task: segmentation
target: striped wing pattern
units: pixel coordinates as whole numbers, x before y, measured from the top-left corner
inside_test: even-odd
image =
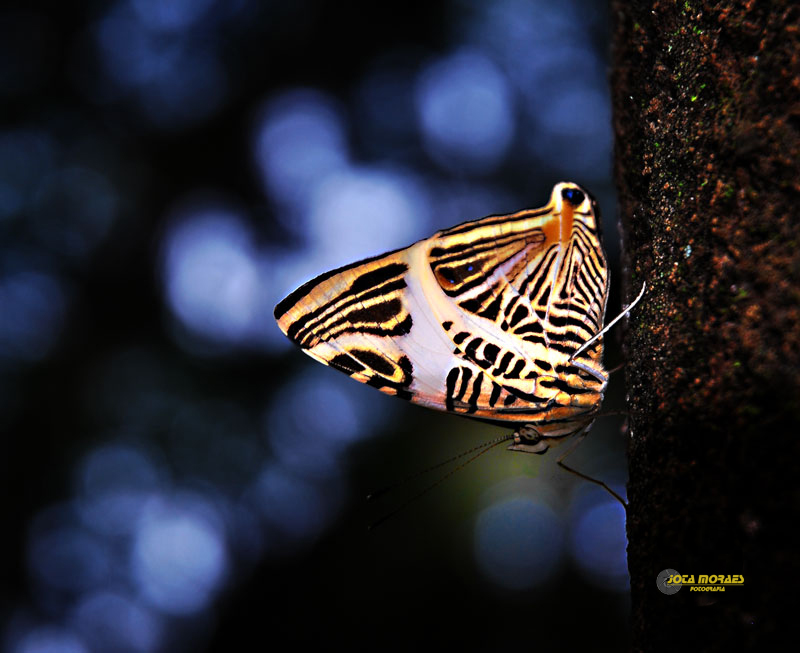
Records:
[[[490,216],[441,231],[408,247],[325,273],[298,288],[277,305],[274,314],[282,331],[312,357],[382,391],[428,407],[495,421],[531,425],[541,437],[560,438],[584,431],[591,425],[605,391],[607,376],[602,364],[602,338],[573,358],[576,351],[602,328],[608,292],[607,264],[600,237],[596,204],[583,189],[573,183],[556,184],[546,207],[505,215]]]

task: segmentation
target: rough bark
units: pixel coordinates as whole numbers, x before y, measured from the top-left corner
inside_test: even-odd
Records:
[[[777,639],[798,635],[793,612],[799,598],[789,585],[798,575],[798,542],[800,434],[800,179],[800,11],[796,2],[660,2],[635,4],[615,0],[613,95],[616,137],[616,174],[626,257],[627,293],[630,298],[646,280],[649,291],[631,320],[625,342],[631,434],[628,527],[634,650],[763,650]],[[656,575],[667,567],[685,574],[744,574],[745,586],[714,593],[691,592],[686,586],[670,597],[657,590]]]

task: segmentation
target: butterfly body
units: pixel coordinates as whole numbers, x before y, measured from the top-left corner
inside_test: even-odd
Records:
[[[437,233],[406,248],[331,271],[301,286],[276,306],[275,315],[282,330],[310,356],[380,390],[428,407],[519,427],[512,448],[540,453],[558,440],[587,431],[597,413],[608,381],[602,362],[602,338],[577,356],[579,348],[602,329],[608,290],[607,264],[601,243],[595,202],[576,184],[557,184],[546,207],[471,221]]]

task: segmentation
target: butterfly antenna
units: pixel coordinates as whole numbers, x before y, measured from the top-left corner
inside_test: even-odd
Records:
[[[484,442],[474,447],[468,449],[454,456],[415,473],[391,484],[385,487],[374,491],[367,495],[367,501],[372,501],[395,489],[428,473],[455,461],[476,451],[490,448],[513,437],[513,436],[505,436],[492,440]]]
[[[437,480],[404,502],[399,506],[376,521],[369,525],[368,530],[373,530],[403,510],[411,504],[438,486],[446,480],[475,460],[490,450],[503,442],[513,439],[513,433],[485,443],[484,443],[431,467],[389,487],[387,490],[397,486],[408,480],[411,480],[427,472],[440,467],[443,465],[463,457],[479,449],[479,451],[459,465],[442,476]],[[373,493],[369,498],[376,495]]]
[[[605,333],[611,329],[617,322],[625,316],[637,305],[644,295],[646,288],[646,283],[643,283],[642,289],[636,299],[616,317],[599,332],[582,345],[570,358],[571,361],[588,348]]]

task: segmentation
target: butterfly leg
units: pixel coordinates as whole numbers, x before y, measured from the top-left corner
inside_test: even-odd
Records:
[[[624,361],[607,371],[607,375],[609,376],[612,374],[621,370],[625,367],[626,363]]]
[[[646,287],[646,283],[643,284],[639,294],[634,301],[612,320],[606,325],[596,334],[584,343],[570,358],[570,362],[580,354],[591,346],[593,342],[600,338],[605,333],[611,329],[616,323],[630,312],[638,303],[644,295]]]
[[[604,482],[584,474],[567,465],[564,461],[576,448],[583,440],[587,436],[585,432],[577,437],[572,445],[557,460],[557,464],[563,469],[585,480],[595,484],[603,488],[617,500],[621,503],[623,507],[627,510],[627,504],[624,499]]]

